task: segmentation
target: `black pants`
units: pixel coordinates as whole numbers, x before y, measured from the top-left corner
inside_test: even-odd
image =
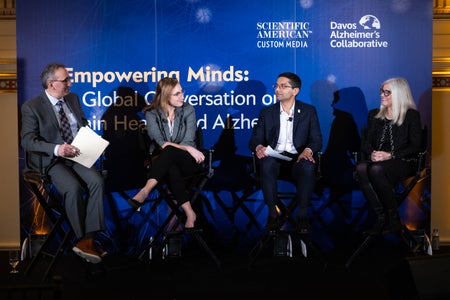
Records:
[[[397,205],[394,190],[397,184],[402,180],[414,175],[416,168],[416,163],[413,161],[406,161],[399,159],[393,159],[379,162],[363,161],[357,164],[356,169],[360,186],[361,189],[369,205],[374,209],[380,210],[381,208],[385,211],[395,209],[397,209]]]
[[[281,177],[289,178],[296,185],[296,199],[299,209],[297,215],[299,217],[305,217],[306,215],[308,206],[314,190],[316,165],[308,160],[303,159],[298,163],[294,160],[289,162],[271,157],[265,157],[259,160],[260,170],[260,178],[261,186],[265,202],[267,204],[269,212],[269,216],[273,217],[277,215],[276,208],[278,187],[277,186],[277,180]]]
[[[172,146],[168,146],[161,151],[157,157],[153,160],[147,177],[155,179],[160,183],[163,181],[167,182],[170,190],[177,200],[179,204],[183,204],[189,200],[187,191],[186,182],[187,178],[191,177],[199,171],[200,165],[196,163],[195,159],[186,151],[177,148]]]

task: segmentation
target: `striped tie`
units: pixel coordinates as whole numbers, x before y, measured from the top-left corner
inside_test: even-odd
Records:
[[[65,142],[69,144],[73,141],[73,137],[71,129],[70,124],[66,115],[63,108],[63,102],[64,101],[60,100],[56,103],[59,107],[59,111],[60,123],[61,127],[60,128],[61,135],[65,141]]]

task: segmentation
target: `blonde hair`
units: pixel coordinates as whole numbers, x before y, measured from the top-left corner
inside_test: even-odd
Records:
[[[385,85],[389,85],[391,93],[392,109],[392,123],[399,126],[403,124],[408,109],[417,109],[408,83],[406,79],[400,77],[388,79],[381,84],[380,91]],[[387,107],[380,105],[380,112],[374,117],[380,119],[387,118]]]
[[[151,103],[142,110],[145,111],[152,109],[159,109],[165,113],[169,113],[167,107],[173,90],[179,82],[177,78],[165,77],[158,81],[156,89],[155,94]]]

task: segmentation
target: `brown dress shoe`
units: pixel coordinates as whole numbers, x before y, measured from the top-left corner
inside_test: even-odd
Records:
[[[88,262],[95,264],[101,262],[101,254],[96,251],[94,240],[92,239],[83,239],[78,242],[72,249],[75,253]]]

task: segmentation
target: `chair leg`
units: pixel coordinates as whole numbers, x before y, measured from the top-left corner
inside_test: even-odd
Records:
[[[150,240],[148,244],[145,248],[141,253],[139,257],[140,261],[144,258],[145,254],[150,251],[158,253],[165,247],[165,243],[167,243],[167,239],[163,239],[162,243],[159,245],[156,245],[166,230],[166,235],[175,233],[180,223],[184,222],[185,218],[184,213],[180,209],[180,207],[176,204],[176,200],[170,195],[162,190],[160,190],[162,197],[169,207],[170,207],[171,211],[163,223],[159,228],[154,236]],[[214,262],[218,268],[221,268],[221,262],[207,244],[200,234],[202,230],[192,229],[187,229],[182,232],[184,233],[192,235],[197,242],[206,252]],[[205,184],[207,180],[201,180],[199,187],[194,193],[190,199],[192,205],[198,197],[202,188]],[[170,223],[174,217],[176,218],[175,222],[168,228],[167,228]]]
[[[44,271],[40,274],[41,282],[44,282],[48,277],[55,264],[57,259],[63,252],[66,246],[74,236],[73,230],[69,225],[69,229],[66,232],[62,227],[64,221],[62,215],[54,225],[38,252],[33,258],[30,263],[27,267],[25,271],[25,275],[31,275],[32,271],[36,269],[38,265],[44,265]],[[50,244],[57,238],[59,233],[61,239],[58,245],[54,250]],[[50,258],[50,261],[45,260],[45,258]]]
[[[249,260],[248,267],[250,268],[253,266],[263,250],[267,247],[271,239],[272,239],[278,234],[274,231],[269,231],[261,238],[251,250],[249,254]]]
[[[190,232],[190,233],[195,239],[198,243],[206,252],[214,262],[219,270],[221,267],[221,263],[220,261],[208,245],[199,233],[198,231],[192,231],[194,232]]]
[[[51,190],[50,183],[42,180],[38,181],[34,181],[27,177],[25,177],[25,181],[28,183],[34,194],[37,200],[43,209],[51,224],[51,229],[36,255],[31,260],[24,273],[29,276],[40,266],[42,266],[36,273],[40,276],[41,282],[44,282],[48,277],[60,255],[63,253],[64,249],[75,235],[73,230],[65,214],[63,207],[59,206],[56,208],[51,207],[49,203],[57,204],[56,196],[52,194]],[[68,225],[66,230],[63,225]],[[56,240],[59,244],[54,244]]]
[[[377,236],[378,235],[373,234],[369,234],[359,246],[356,250],[346,262],[345,267],[348,269],[357,257],[359,257],[364,250],[372,243]]]

